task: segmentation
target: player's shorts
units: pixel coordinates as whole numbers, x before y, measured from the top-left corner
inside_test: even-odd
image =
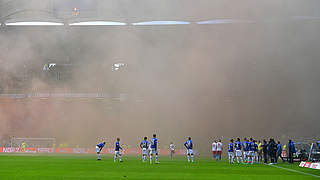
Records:
[[[221,155],[222,154],[222,150],[221,152],[220,150],[216,152],[218,154],[216,155]]]
[[[115,153],[113,154],[117,155],[121,155],[121,152],[119,151],[115,151]]]
[[[143,148],[142,150],[142,154],[145,155],[147,155],[148,154],[147,149],[148,148]]]
[[[100,149],[97,145],[96,147],[96,152],[99,153],[100,151]]]
[[[158,152],[156,148],[151,148],[150,154],[158,154]]]
[[[243,154],[244,152],[244,156],[249,156],[249,151],[244,151]]]
[[[254,151],[253,154],[253,156],[257,157],[258,156],[258,152]]]
[[[242,151],[240,150],[236,150],[236,155],[237,157],[241,157],[242,155]]]
[[[187,149],[187,154],[193,154],[193,149]]]
[[[253,156],[254,152],[255,151],[249,151],[249,156]]]
[[[212,150],[213,155],[216,155],[217,153],[217,151],[216,150]]]
[[[175,152],[175,150],[170,150],[171,154],[174,154]]]
[[[234,157],[234,152],[228,152],[229,157]]]

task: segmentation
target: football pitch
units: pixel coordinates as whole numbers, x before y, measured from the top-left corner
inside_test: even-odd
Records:
[[[273,179],[286,179],[290,180],[313,179],[320,179],[320,171],[318,170],[303,168],[298,167],[298,164],[291,165],[285,164],[279,164],[272,166],[260,164],[254,165],[247,165],[229,164],[225,161],[219,162],[213,161],[207,158],[197,158],[195,163],[187,163],[185,157],[180,156],[171,161],[168,157],[159,157],[160,164],[149,164],[149,162],[143,163],[138,156],[124,156],[122,163],[114,163],[112,155],[103,155],[102,161],[97,161],[95,155],[82,155],[32,154],[0,154],[0,180],[9,179],[74,179],[116,179],[141,180],[164,179],[177,180],[182,179],[186,180],[227,179],[252,179],[256,180]]]

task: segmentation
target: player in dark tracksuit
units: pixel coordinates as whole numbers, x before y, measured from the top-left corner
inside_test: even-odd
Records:
[[[271,152],[271,163],[275,163],[276,161],[276,157],[277,147],[275,142],[274,139],[271,139],[271,146],[270,144]]]
[[[294,142],[293,144],[292,140],[289,140],[288,147],[288,153],[289,157],[288,155],[288,161],[289,163],[293,163],[293,153],[297,152],[295,150]]]
[[[275,163],[276,153],[276,145],[273,139],[271,137],[270,139],[268,149],[268,154],[270,157],[271,163]]]
[[[263,140],[263,146],[262,144],[263,148],[262,151],[263,149],[263,153],[264,163],[268,163],[268,144],[266,140]]]

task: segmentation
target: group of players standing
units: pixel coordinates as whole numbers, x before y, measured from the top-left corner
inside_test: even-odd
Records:
[[[234,159],[236,156],[237,160],[237,163],[245,163],[252,164],[259,161],[258,150],[258,145],[254,139],[252,138],[250,138],[249,142],[246,137],[242,143],[240,139],[241,138],[237,138],[236,142],[235,143],[233,139],[231,139],[229,144],[228,145],[228,151],[229,163],[234,163]],[[240,162],[239,160],[240,158]]]
[[[149,155],[151,165],[153,162],[153,156],[155,156],[155,163],[157,164],[159,163],[158,158],[158,139],[156,138],[156,134],[153,134],[153,138],[149,142],[147,137],[144,137],[139,146],[142,150],[142,161],[146,163],[147,156]],[[191,137],[188,137],[187,141],[183,144],[187,150],[187,154],[188,162],[194,162],[193,145]],[[115,145],[114,158],[114,162],[116,162],[118,157],[119,157],[119,162],[123,162],[121,158],[121,152],[122,148],[120,145],[120,138],[117,138]],[[97,160],[101,160],[101,152],[106,143],[107,142],[102,142],[96,145]],[[174,151],[174,146],[173,148],[172,146],[173,150]],[[173,151],[172,150],[170,147],[171,151]]]

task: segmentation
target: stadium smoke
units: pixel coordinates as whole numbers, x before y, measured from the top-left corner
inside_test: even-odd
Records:
[[[49,99],[26,99],[20,100],[0,99],[0,137],[18,136],[43,137],[56,137],[58,142],[72,145],[93,146],[99,138],[106,137],[109,144],[117,137],[121,138],[123,143],[135,148],[144,135],[150,137],[154,133],[158,134],[160,147],[167,147],[171,140],[181,147],[187,136],[193,137],[196,148],[205,153],[209,151],[211,142],[215,139],[243,136],[264,137],[284,137],[313,136],[319,134],[320,116],[318,109],[320,105],[320,93],[319,76],[320,38],[318,34],[320,11],[318,11],[319,1],[281,0],[268,0],[260,1],[248,0],[236,2],[232,1],[212,0],[194,1],[188,0],[136,1],[114,0],[99,4],[100,8],[108,8],[106,13],[94,13],[94,17],[123,22],[135,22],[155,20],[186,20],[194,23],[187,25],[155,26],[75,27],[6,27],[0,29],[0,93],[31,93],[35,92],[82,93],[104,92],[113,97],[124,96],[119,101],[112,98],[100,99],[63,98]],[[47,80],[42,69],[44,64],[50,62],[72,66],[69,75],[58,81]],[[194,22],[212,19],[251,19],[256,23],[239,23],[199,25]],[[120,71],[112,71],[112,65],[120,61],[128,65]],[[88,12],[97,7],[98,3],[92,0],[93,4],[79,5],[87,8]],[[68,9],[61,3],[56,3],[55,10]],[[37,1],[33,1],[32,5],[37,7]],[[38,7],[48,7],[42,4]]]

